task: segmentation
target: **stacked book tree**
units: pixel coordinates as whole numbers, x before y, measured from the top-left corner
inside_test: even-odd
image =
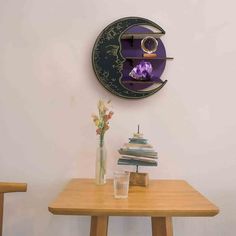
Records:
[[[149,144],[147,139],[143,138],[143,134],[139,133],[139,126],[138,128],[138,132],[134,134],[132,138],[129,138],[129,142],[124,144],[122,148],[119,149],[120,157],[118,160],[118,165],[135,165],[136,167],[136,172],[138,172],[138,167],[141,166],[157,166],[157,153],[153,148],[153,146]]]

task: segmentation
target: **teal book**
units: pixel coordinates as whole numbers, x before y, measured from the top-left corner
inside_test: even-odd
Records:
[[[143,144],[147,144],[147,141],[149,140],[142,138],[129,138],[130,142],[129,143]]]
[[[142,150],[136,150],[122,149],[123,148],[119,149],[119,153],[122,155],[127,155],[140,156],[144,157],[157,158],[157,152]]]
[[[149,162],[135,160],[119,159],[118,161],[118,165],[131,165],[146,166],[157,166],[157,162],[154,163],[153,161],[153,163]]]

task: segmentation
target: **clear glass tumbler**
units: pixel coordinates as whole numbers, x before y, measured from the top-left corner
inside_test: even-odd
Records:
[[[116,171],[115,173],[114,171],[114,197],[117,198],[127,198],[128,196],[129,185],[129,181],[130,173],[126,171],[125,172],[120,171]]]

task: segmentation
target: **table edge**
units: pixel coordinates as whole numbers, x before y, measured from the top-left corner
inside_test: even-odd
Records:
[[[161,211],[161,210],[157,211],[153,211],[141,210],[140,209],[138,213],[135,209],[134,211],[128,210],[129,211],[123,210],[122,213],[119,209],[119,211],[111,211],[104,209],[98,209],[100,210],[93,209],[93,211],[86,209],[79,209],[81,210],[74,209],[70,209],[56,208],[49,206],[48,208],[49,212],[50,212],[55,215],[79,215],[96,216],[100,216],[104,215],[111,216],[156,216],[163,217],[167,216],[184,217],[212,217],[218,214],[220,209],[216,208],[211,210],[197,210],[193,211],[193,210],[189,211],[183,210],[184,211],[176,210],[177,211],[171,210],[169,211],[165,210]]]

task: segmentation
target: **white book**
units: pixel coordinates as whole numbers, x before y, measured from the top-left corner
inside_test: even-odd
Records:
[[[123,150],[135,150],[140,151],[138,150],[143,151],[155,152],[155,150],[151,148],[137,147],[131,147],[123,146]]]

